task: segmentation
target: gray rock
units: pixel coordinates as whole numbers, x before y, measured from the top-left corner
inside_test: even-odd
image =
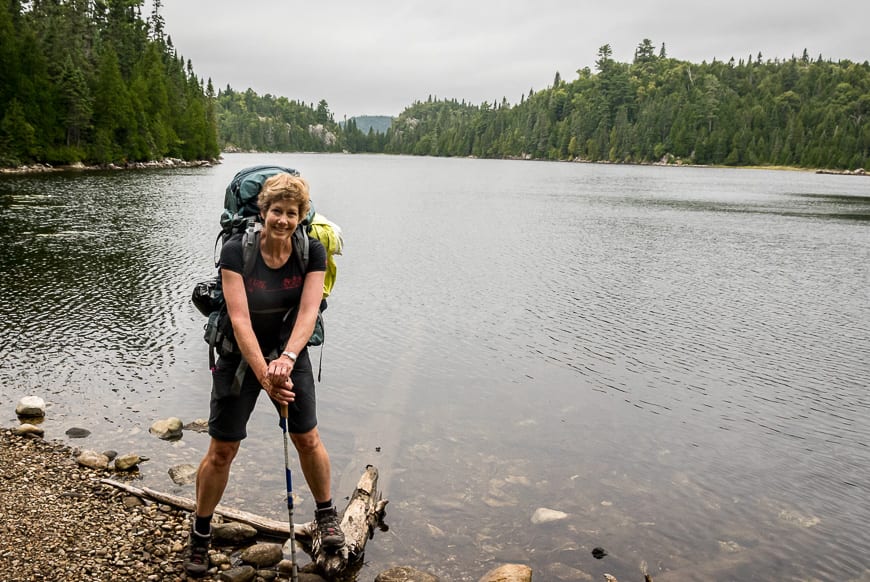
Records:
[[[106,456],[110,461],[114,460],[118,455],[117,451],[111,450],[107,450],[102,452],[102,454]]]
[[[506,564],[495,568],[486,573],[478,582],[531,582],[532,578],[532,569],[526,565],[516,564]]]
[[[82,428],[75,427],[68,429],[65,433],[68,437],[73,438],[84,438],[88,437],[91,433],[89,430]]]
[[[233,568],[232,568],[222,572],[218,575],[218,580],[225,582],[249,582],[255,578],[256,570],[252,566],[245,565]]]
[[[382,572],[375,577],[375,582],[439,582],[439,578],[433,575],[408,566],[401,566],[391,568]]]
[[[277,571],[271,570],[258,570],[255,575],[266,582],[270,582],[276,579],[278,575]]]
[[[215,543],[224,544],[240,544],[256,537],[257,531],[253,526],[236,522],[230,522],[226,523],[212,523],[212,535]]]
[[[16,415],[22,417],[44,417],[46,405],[44,400],[42,398],[35,396],[26,396],[20,399],[16,407]]]
[[[116,457],[114,461],[114,468],[118,471],[129,471],[137,468],[140,463],[148,460],[147,458],[134,454],[127,454]]]
[[[148,431],[164,440],[172,440],[181,438],[183,429],[181,420],[175,417],[171,417],[169,418],[155,421]]]
[[[95,469],[108,469],[109,459],[104,455],[91,450],[82,451],[76,458],[76,461],[81,465]]]
[[[14,428],[14,433],[18,435],[29,435],[44,436],[44,428],[28,423],[23,423]]]
[[[173,482],[179,485],[186,485],[195,483],[197,471],[197,466],[190,464],[181,464],[169,468],[168,473]]]
[[[259,568],[270,567],[279,563],[283,557],[282,547],[280,544],[268,543],[258,543],[243,550],[240,556],[243,562],[257,566]]]

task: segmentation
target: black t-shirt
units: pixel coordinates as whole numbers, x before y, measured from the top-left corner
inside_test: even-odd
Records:
[[[295,251],[291,253],[286,263],[278,268],[274,269],[266,265],[258,248],[250,275],[244,278],[247,299],[253,329],[264,355],[279,347],[283,325],[283,318],[290,308],[298,307],[301,299],[304,277],[307,272],[326,271],[326,253],[322,244],[317,240],[309,237],[309,260],[306,273],[302,271],[301,263]],[[241,237],[234,237],[222,246],[219,268],[243,274],[243,263]],[[295,313],[290,319],[295,319]]]

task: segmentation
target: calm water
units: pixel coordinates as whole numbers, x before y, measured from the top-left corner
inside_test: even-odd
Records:
[[[371,541],[361,581],[394,564],[411,564],[451,580],[474,580],[500,562],[528,562],[537,580],[640,579],[642,562],[657,580],[868,580],[870,568],[870,179],[791,172],[614,166],[373,156],[236,154],[216,168],[10,177],[0,178],[0,215],[5,232],[0,241],[0,423],[11,427],[18,398],[33,393],[50,401],[46,435],[61,439],[70,426],[89,426],[94,434],[74,445],[148,454],[141,476],[145,485],[192,497],[193,486],[176,487],[165,472],[174,464],[199,462],[208,438],[192,432],[171,444],[147,434],[153,419],[178,416],[187,422],[207,415],[209,380],[201,317],[188,302],[192,285],[212,273],[213,243],[226,182],[243,166],[270,161],[295,166],[310,180],[316,206],[344,227],[347,247],[329,310],[319,402],[321,430],[331,454],[337,499],[349,495],[367,463],[379,466],[391,529]],[[278,520],[285,519],[282,438],[272,408],[263,400],[255,411],[224,502]],[[540,506],[568,513],[565,520],[534,526],[530,517]],[[314,505],[297,469],[300,518],[309,519]],[[602,561],[591,556],[596,545],[609,551]]]

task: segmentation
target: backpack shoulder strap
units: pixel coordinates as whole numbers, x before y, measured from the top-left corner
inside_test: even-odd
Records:
[[[263,226],[259,222],[255,222],[247,228],[242,238],[242,253],[243,275],[245,277],[249,276],[252,272],[256,261],[256,256],[258,251],[260,235]]]
[[[304,277],[309,261],[309,250],[308,225],[301,222],[293,234],[293,245],[294,253],[297,257],[300,263],[302,270],[303,277]]]

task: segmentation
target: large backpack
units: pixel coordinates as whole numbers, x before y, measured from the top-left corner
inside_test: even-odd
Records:
[[[254,265],[262,226],[257,199],[264,182],[273,175],[284,172],[296,176],[301,175],[295,169],[271,165],[259,165],[240,170],[226,188],[224,207],[220,220],[221,228],[215,242],[215,267],[219,267],[219,251],[223,244],[234,236],[240,236],[242,244],[243,275],[249,275]],[[325,246],[327,257],[327,269],[324,285],[324,291],[313,335],[308,342],[309,346],[323,345],[325,337],[322,314],[326,307],[326,299],[335,284],[336,270],[334,255],[340,255],[344,246],[340,227],[316,212],[312,203],[309,213],[300,223],[293,235],[294,251],[304,273],[307,268],[309,256],[309,236],[316,238]],[[241,354],[234,337],[221,286],[220,272],[216,276],[195,286],[192,296],[192,301],[199,311],[208,317],[205,329],[204,339],[209,345],[209,364],[212,371],[215,367],[216,355]],[[239,386],[247,366],[242,362],[236,376]],[[296,314],[294,308],[283,315],[285,323]]]

